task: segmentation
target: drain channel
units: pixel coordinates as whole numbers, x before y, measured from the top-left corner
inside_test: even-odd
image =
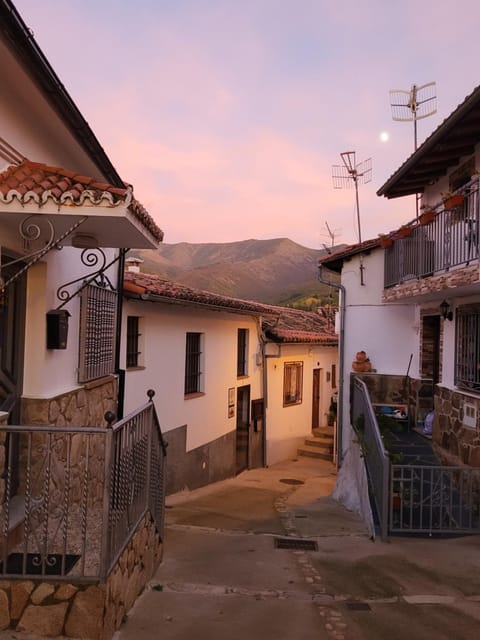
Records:
[[[275,548],[280,549],[291,549],[295,550],[316,551],[318,550],[318,545],[316,541],[303,539],[283,538],[274,538]]]
[[[366,611],[370,611],[371,609],[370,605],[368,603],[362,602],[346,602],[346,606],[349,610]]]

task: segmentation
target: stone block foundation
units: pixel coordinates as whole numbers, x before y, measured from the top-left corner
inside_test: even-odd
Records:
[[[0,580],[0,629],[9,629],[48,637],[63,636],[88,640],[109,640],[120,626],[124,618],[145,586],[152,578],[161,560],[163,546],[149,513],[142,520],[107,578],[93,583],[80,583],[40,579]]]

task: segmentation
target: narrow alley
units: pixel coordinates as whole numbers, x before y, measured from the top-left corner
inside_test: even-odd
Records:
[[[445,539],[393,538],[388,542],[372,541],[360,520],[330,498],[336,477],[333,464],[317,459],[299,458],[269,467],[245,472],[237,477],[193,492],[182,492],[167,499],[166,536],[164,559],[154,579],[134,607],[116,636],[116,640],[140,640],[160,637],[164,640],[204,639],[215,640],[272,639],[319,640],[401,640],[405,638],[420,640],[472,640],[477,637],[480,621],[480,537],[466,537]]]

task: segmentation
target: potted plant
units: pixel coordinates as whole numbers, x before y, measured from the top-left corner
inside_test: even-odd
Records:
[[[412,227],[409,225],[403,225],[403,226],[399,228],[395,234],[396,238],[400,239],[408,237],[412,234]]]
[[[387,248],[393,245],[393,238],[390,236],[385,235],[381,235],[380,238],[380,244],[381,248]]]
[[[442,195],[445,209],[453,209],[459,207],[463,204],[464,198],[464,194],[452,194],[448,192]]]
[[[420,214],[419,219],[420,226],[421,225],[425,225],[431,222],[435,219],[436,214],[434,210],[432,209],[426,209]]]

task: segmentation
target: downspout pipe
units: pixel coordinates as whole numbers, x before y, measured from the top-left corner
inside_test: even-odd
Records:
[[[129,249],[120,249],[120,256],[118,262],[117,285],[117,298],[116,321],[115,346],[115,372],[118,377],[118,388],[117,411],[116,420],[122,419],[124,415],[125,393],[125,370],[120,368],[120,359],[122,343],[121,339],[122,335],[123,303],[123,287],[125,264],[125,257]]]
[[[281,345],[277,345],[278,351],[278,355],[270,355],[266,354],[266,346],[268,342],[262,327],[262,319],[257,317],[258,332],[260,343],[262,366],[262,389],[264,402],[263,403],[263,430],[262,453],[262,463],[264,467],[267,467],[267,420],[268,395],[268,377],[267,360],[270,358],[281,358]]]
[[[345,313],[346,309],[346,288],[341,284],[332,282],[332,280],[327,278],[327,274],[324,273],[325,267],[320,264],[319,267],[318,279],[321,283],[337,289],[340,293],[339,305],[340,317],[339,340],[339,400],[337,404],[337,456],[338,466],[340,467],[343,461],[343,439],[344,417],[344,360],[345,362],[344,345]]]

